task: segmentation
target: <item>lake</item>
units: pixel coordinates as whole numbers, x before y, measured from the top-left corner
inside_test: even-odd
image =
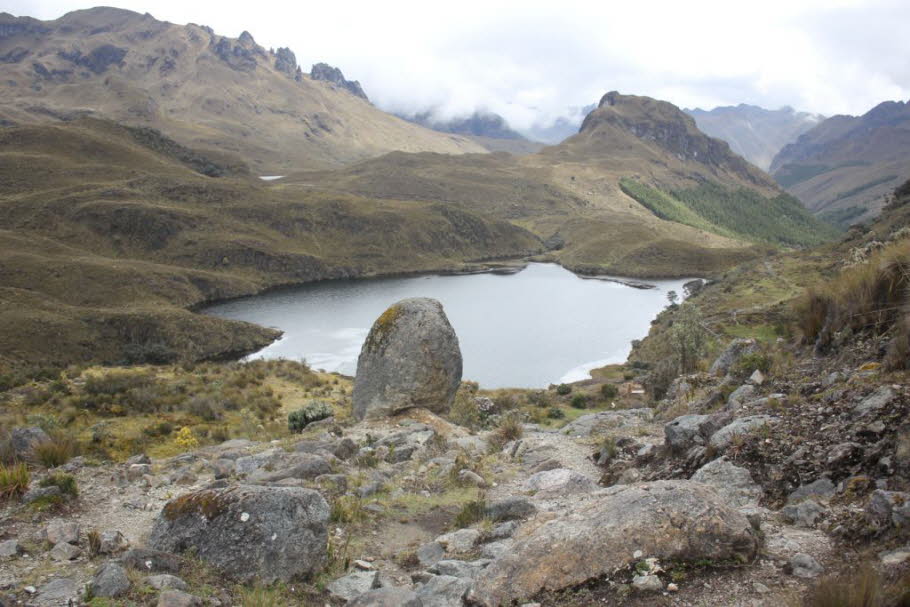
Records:
[[[654,317],[668,304],[667,292],[674,289],[681,297],[684,280],[649,281],[657,288],[640,289],[605,280],[583,279],[555,264],[532,263],[516,274],[431,275],[322,282],[235,300],[207,308],[205,313],[231,319],[243,320],[282,330],[284,337],[250,357],[304,359],[312,368],[354,375],[360,348],[374,320],[390,305],[406,297],[430,297],[440,300],[459,339],[464,361],[464,379],[476,381],[484,388],[513,387],[533,388],[588,378],[590,370],[607,364],[624,362],[631,348],[631,341],[645,336]]]

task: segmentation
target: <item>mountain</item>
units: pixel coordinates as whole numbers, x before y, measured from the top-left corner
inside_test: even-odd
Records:
[[[768,170],[775,155],[786,145],[795,141],[802,134],[817,125],[824,117],[819,115],[796,111],[789,106],[776,110],[769,110],[753,105],[741,104],[737,106],[717,107],[709,111],[698,109],[686,109],[685,112],[694,118],[699,129],[710,136],[726,141],[733,151],[764,170]]]
[[[851,224],[872,218],[880,212],[890,191],[910,176],[910,102],[889,101],[880,104],[862,116],[834,116],[824,121],[781,150],[773,160],[770,169],[775,178],[812,211],[837,223]]]
[[[533,232],[551,248],[549,258],[579,272],[647,276],[707,275],[756,255],[757,250],[768,245],[802,245],[820,242],[834,233],[809,215],[797,200],[783,192],[770,176],[730,151],[729,145],[699,132],[693,119],[668,102],[609,92],[586,118],[578,134],[541,152],[518,157],[504,154],[451,156],[394,153],[338,170],[295,173],[284,179],[285,184],[309,184],[326,190],[390,200],[435,201],[515,223]]]
[[[469,138],[492,152],[503,151],[518,154],[526,154],[538,151],[543,145],[537,142],[528,140],[521,134],[511,128],[503,117],[495,113],[486,111],[476,111],[468,116],[445,119],[436,118],[434,111],[427,110],[411,115],[398,114],[401,118],[440,132],[461,135]]]
[[[535,124],[522,131],[525,136],[535,141],[541,141],[550,144],[557,144],[578,133],[579,127],[585,116],[596,108],[596,104],[592,104],[579,108],[575,107],[569,108],[569,116],[560,116],[551,122]]]
[[[23,124],[89,115],[157,129],[190,148],[239,154],[259,174],[281,174],[296,168],[324,168],[341,165],[394,150],[452,153],[485,152],[485,148],[463,137],[430,131],[387,114],[370,105],[359,83],[347,81],[338,69],[322,64],[314,65],[311,76],[302,72],[291,49],[266,50],[246,31],[237,39],[220,36],[207,27],[192,24],[181,26],[156,20],[151,16],[108,7],[71,12],[52,22],[0,13],[0,120],[2,124]]]

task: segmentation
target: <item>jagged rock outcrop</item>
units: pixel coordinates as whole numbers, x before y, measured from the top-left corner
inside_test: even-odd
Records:
[[[368,101],[368,98],[358,81],[350,81],[345,79],[343,73],[339,68],[331,66],[325,63],[317,63],[312,66],[310,75],[312,79],[330,82],[345,89],[354,95]]]
[[[412,298],[403,300],[389,307],[375,322],[363,345],[359,358],[353,393],[353,412],[357,419],[383,417],[409,408],[420,407],[436,412],[446,412],[451,405],[462,376],[462,360],[458,339],[438,301],[426,298]]]
[[[326,501],[314,490],[292,487],[235,486],[224,489],[212,489],[188,493],[167,503],[158,517],[149,539],[149,547],[169,552],[182,552],[193,550],[196,556],[215,567],[227,577],[242,582],[258,578],[267,583],[309,575],[321,570],[326,557],[327,527],[330,512]]]
[[[600,496],[592,497],[560,517],[528,522],[519,532],[511,549],[497,558],[479,574],[468,598],[477,604],[490,607],[512,604],[516,600],[534,596],[541,591],[568,588],[609,575],[634,563],[634,552],[639,551],[647,558],[688,561],[701,559],[750,561],[759,549],[759,540],[745,516],[731,508],[715,491],[705,485],[688,481],[659,481],[651,483],[611,487]]]
[[[295,76],[299,69],[295,54],[287,47],[277,48],[275,63],[275,68],[291,76]]]

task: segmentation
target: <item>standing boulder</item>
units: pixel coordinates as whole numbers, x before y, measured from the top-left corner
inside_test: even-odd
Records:
[[[734,339],[713,363],[710,369],[710,374],[721,377],[731,372],[736,364],[746,355],[760,351],[756,340],[741,338],[739,339]]]
[[[330,511],[326,502],[318,492],[297,487],[236,486],[231,488],[196,491],[176,498],[166,504],[155,523],[149,541],[150,548],[175,553],[194,550],[196,556],[214,566],[229,578],[242,582],[258,578],[266,583],[308,576],[320,570],[326,558],[327,528]]]
[[[375,321],[363,346],[359,357],[353,393],[353,411],[357,419],[384,417],[411,408],[420,407],[444,414],[451,406],[462,376],[462,358],[457,337],[438,301],[426,298],[413,298],[403,300],[391,306]]]

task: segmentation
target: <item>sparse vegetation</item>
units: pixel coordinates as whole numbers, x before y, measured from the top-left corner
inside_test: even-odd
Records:
[[[289,414],[288,419],[288,427],[291,432],[300,433],[311,423],[325,419],[332,416],[333,412],[332,407],[326,402],[317,400],[309,403],[305,406]]]
[[[49,475],[40,482],[40,487],[57,487],[63,495],[74,497],[78,497],[78,489],[76,480],[72,475],[63,473],[58,473]]]
[[[0,499],[11,499],[25,493],[28,489],[31,478],[27,465],[21,462],[8,465],[4,464],[0,464]]]

